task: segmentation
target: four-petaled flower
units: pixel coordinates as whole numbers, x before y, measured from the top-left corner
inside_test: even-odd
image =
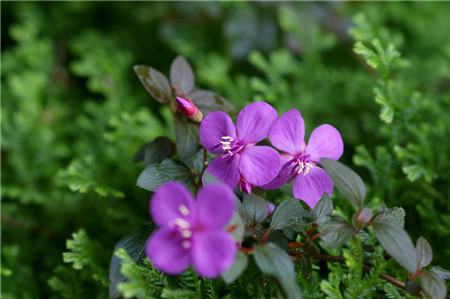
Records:
[[[150,211],[153,221],[160,227],[148,239],[146,247],[146,254],[156,268],[168,274],[177,274],[182,272],[191,264],[200,275],[211,278],[216,277],[231,266],[234,260],[237,249],[236,243],[231,235],[225,231],[225,227],[231,219],[235,210],[235,198],[231,189],[224,184],[210,184],[200,190],[195,201],[184,185],[176,182],[170,182],[160,186],[154,194],[150,204]]]
[[[244,107],[238,115],[236,128],[230,118],[226,113],[219,111],[209,113],[200,124],[200,140],[202,145],[210,152],[218,155],[208,166],[207,171],[214,176],[233,188],[238,184],[244,192],[250,193],[253,185],[260,186],[268,183],[276,177],[281,167],[281,162],[279,154],[273,149],[267,146],[256,146],[255,144],[266,138],[270,128],[277,118],[277,112],[273,107],[264,102],[255,102]]]
[[[333,183],[330,177],[323,169],[318,166],[321,158],[327,158],[337,160],[340,158],[343,152],[343,142],[340,134],[333,126],[326,124],[320,126],[313,130],[310,136],[308,144],[304,142],[305,129],[303,119],[299,111],[292,109],[281,116],[273,125],[269,133],[269,139],[274,147],[283,152],[282,157],[285,157],[285,161],[277,177],[271,182],[262,187],[268,189],[276,189],[293,178],[293,193],[296,198],[305,201],[308,206],[313,208],[320,199],[324,193],[332,194],[333,188]]]

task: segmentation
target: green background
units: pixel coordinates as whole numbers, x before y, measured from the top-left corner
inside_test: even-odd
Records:
[[[133,156],[141,144],[161,135],[175,137],[169,110],[150,98],[132,71],[134,64],[147,64],[167,74],[172,60],[178,54],[185,56],[194,68],[198,85],[215,91],[227,98],[238,108],[253,100],[265,100],[282,112],[294,108],[299,109],[305,118],[307,134],[320,123],[329,123],[340,129],[345,143],[344,162],[362,175],[369,189],[368,200],[375,206],[382,200],[390,207],[402,206],[407,214],[405,227],[415,241],[421,234],[430,241],[434,250],[434,263],[450,268],[450,33],[450,5],[446,3],[367,3],[333,2],[308,3],[206,2],[179,3],[111,2],[23,3],[2,2],[1,126],[2,130],[1,160],[2,164],[2,298],[103,298],[107,296],[107,271],[114,244],[124,235],[148,221],[148,193],[136,187],[136,179],[143,166],[133,162]],[[63,259],[67,240],[78,230],[78,242]],[[349,208],[338,199],[337,204],[344,213]],[[354,51],[357,40],[367,47],[361,47]],[[381,45],[371,44],[375,38]]]

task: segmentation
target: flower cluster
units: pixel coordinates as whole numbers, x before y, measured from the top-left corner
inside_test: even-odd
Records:
[[[237,126],[235,127],[230,117],[225,112],[213,112],[207,115],[200,125],[200,142],[210,152],[217,155],[211,162],[207,170],[211,174],[233,188],[237,185],[245,192],[250,193],[253,185],[268,189],[276,189],[288,182],[293,181],[293,193],[296,198],[302,200],[312,208],[316,205],[324,193],[331,195],[333,188],[333,182],[326,172],[319,165],[321,157],[338,160],[343,152],[343,143],[340,134],[333,126],[326,124],[320,126],[313,130],[307,145],[304,140],[305,134],[305,126],[301,113],[294,109],[287,112],[277,119],[276,110],[268,104],[263,102],[256,102],[248,105],[239,112],[237,119]],[[272,145],[283,153],[280,154],[271,147],[255,145],[268,137]]]
[[[265,102],[255,102],[244,107],[237,116],[236,126],[225,112],[218,111],[209,113],[200,123],[200,141],[204,148],[216,157],[208,164],[207,171],[221,182],[204,186],[198,193],[195,201],[184,185],[176,182],[169,182],[159,187],[152,198],[150,212],[154,222],[160,227],[150,237],[146,246],[146,254],[157,269],[170,274],[179,274],[191,265],[201,275],[207,277],[216,277],[232,265],[237,249],[237,244],[226,228],[235,212],[235,198],[232,189],[237,186],[246,193],[251,193],[254,185],[268,190],[277,188],[293,180],[293,195],[313,208],[325,192],[331,195],[333,188],[333,182],[326,172],[319,166],[321,158],[339,159],[343,152],[343,143],[339,132],[332,126],[325,124],[313,130],[307,145],[304,140],[305,128],[301,114],[296,110],[291,110],[285,113],[279,118],[275,109]],[[196,115],[197,108],[189,99],[177,98],[179,110],[189,116]],[[257,145],[267,137],[275,149],[266,145]],[[269,204],[267,212],[272,213],[275,207]]]

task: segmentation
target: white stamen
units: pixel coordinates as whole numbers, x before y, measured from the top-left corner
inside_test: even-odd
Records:
[[[182,215],[185,216],[189,215],[189,213],[190,213],[188,208],[184,205],[182,203],[179,207],[179,210]]]
[[[313,164],[310,162],[299,162],[299,167],[297,171],[297,174],[300,174],[307,175],[312,168],[313,168]]]
[[[221,139],[223,140],[219,142],[222,144],[222,149],[226,152],[228,152],[232,149],[231,144],[232,140],[233,142],[233,138],[229,136],[222,136]]]
[[[185,249],[187,249],[191,247],[191,242],[187,240],[186,240],[182,242],[182,247]]]
[[[192,236],[192,232],[189,230],[182,230],[181,232],[181,236],[184,238],[188,238]]]
[[[185,220],[181,218],[177,218],[175,219],[169,223],[169,225],[170,227],[177,226],[181,228],[182,229],[186,229],[190,228],[190,223]]]

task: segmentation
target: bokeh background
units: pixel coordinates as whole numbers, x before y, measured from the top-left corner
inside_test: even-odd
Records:
[[[175,136],[169,112],[149,96],[134,75],[132,65],[147,64],[167,74],[172,60],[178,54],[184,55],[195,69],[198,85],[213,90],[227,98],[238,108],[253,100],[266,100],[282,112],[295,107],[303,113],[308,133],[318,124],[329,123],[341,130],[345,143],[345,154],[342,160],[362,175],[369,188],[369,199],[374,206],[382,200],[390,207],[401,206],[406,210],[406,229],[414,240],[421,235],[430,240],[435,252],[435,263],[450,268],[450,7],[449,3],[397,2],[372,3],[342,2],[293,3],[285,2],[54,2],[24,3],[2,2],[1,45],[2,217],[2,298],[103,298],[107,296],[108,268],[114,245],[122,236],[147,221],[148,193],[136,187],[136,178],[143,166],[133,162],[133,157],[140,145],[158,136]],[[367,51],[359,49],[369,62],[353,50],[358,41],[378,54],[378,61]],[[381,46],[370,43],[376,38]],[[76,231],[76,238],[66,243]]]

